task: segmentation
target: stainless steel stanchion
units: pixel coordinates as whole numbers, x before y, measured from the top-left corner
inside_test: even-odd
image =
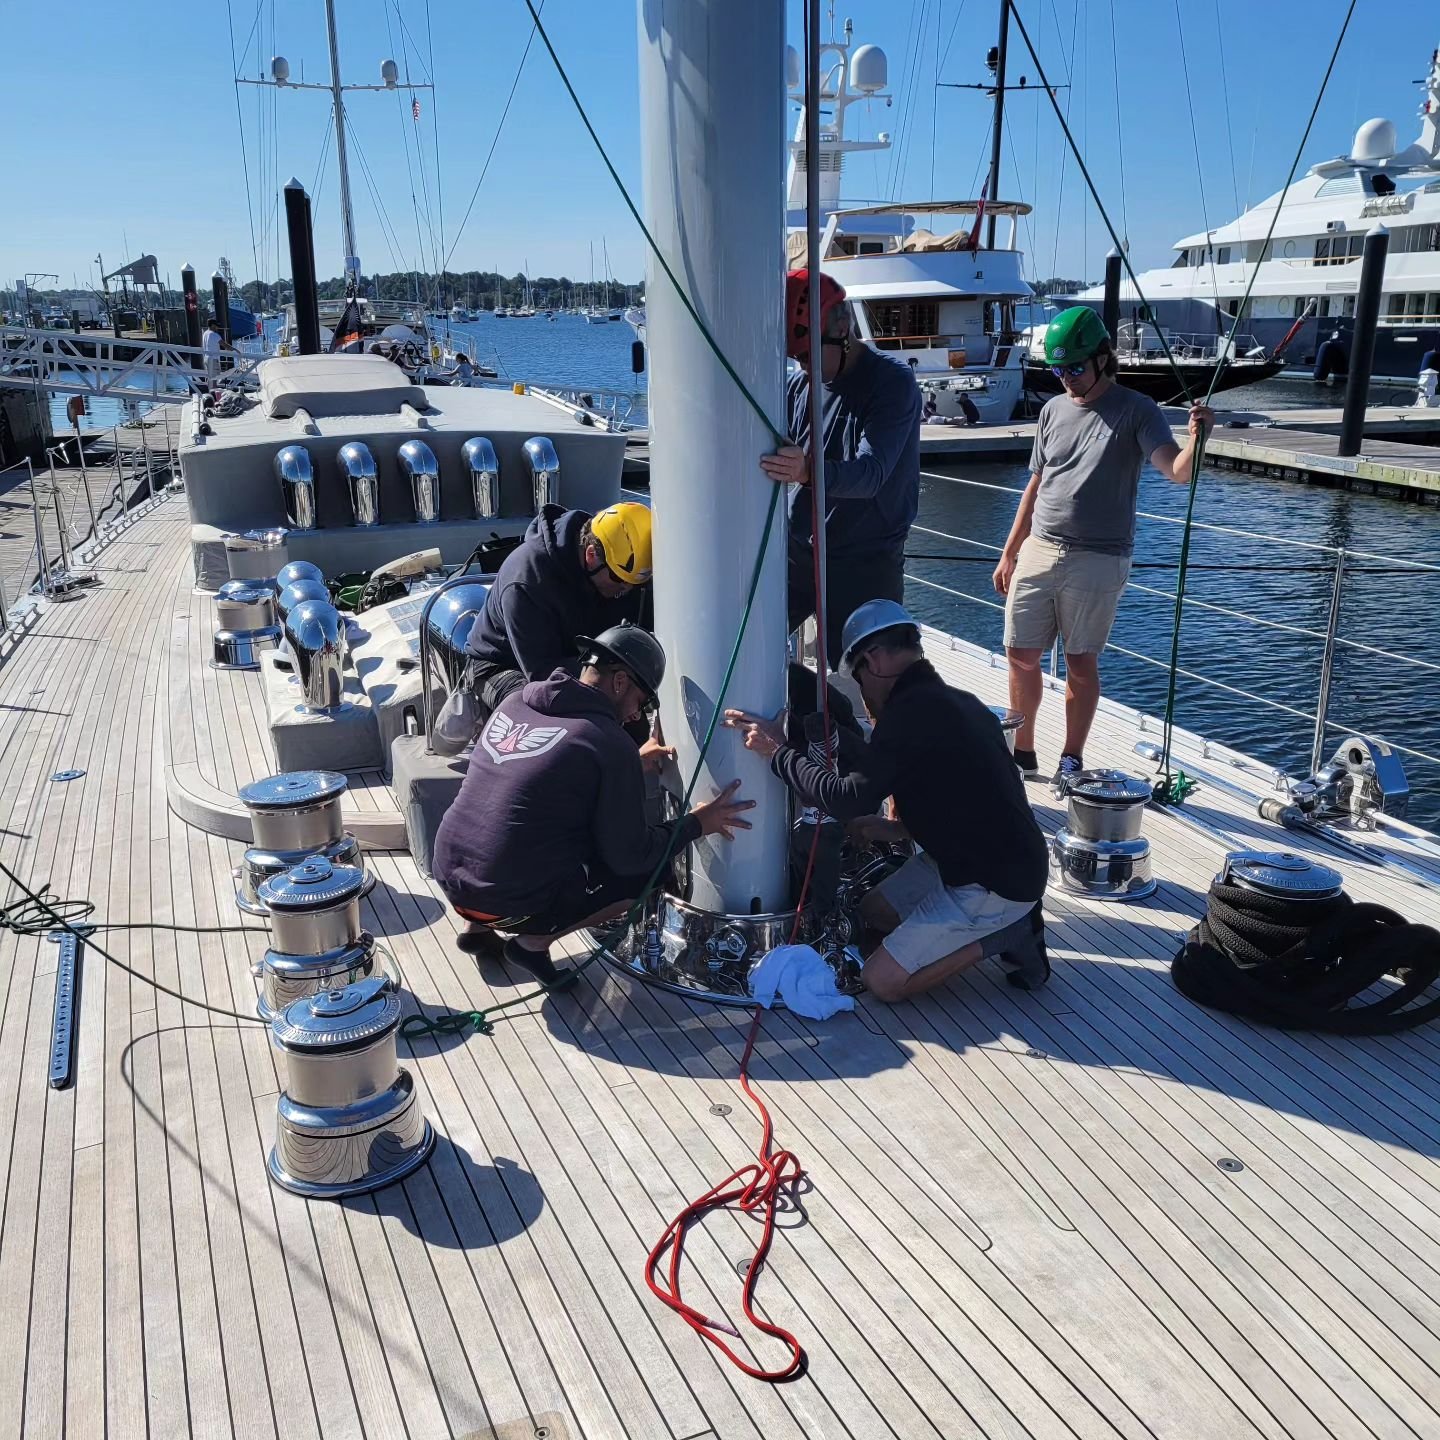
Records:
[[[36,484],[33,464],[27,457],[26,464],[32,501],[32,512],[36,535],[36,549],[40,582],[43,592],[48,596],[53,593],[53,589],[48,560],[45,549],[43,519],[39,496]]]

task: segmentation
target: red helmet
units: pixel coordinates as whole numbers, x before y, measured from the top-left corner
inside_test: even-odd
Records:
[[[788,272],[786,279],[786,350],[790,357],[802,361],[808,358],[810,350],[809,306],[809,270],[803,268]],[[819,278],[821,318],[822,327],[830,311],[845,301],[846,293],[845,288],[823,271]]]

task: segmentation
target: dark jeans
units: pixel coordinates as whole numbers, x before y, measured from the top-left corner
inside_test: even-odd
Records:
[[[852,611],[868,601],[881,598],[904,602],[903,549],[897,549],[857,556],[827,556],[826,631],[827,657],[831,669],[838,668],[842,630]],[[792,549],[789,556],[788,597],[789,630],[793,631],[815,612],[814,560],[809,548],[803,551]]]
[[[617,875],[595,861],[586,871],[579,872],[560,887],[552,899],[514,926],[515,933],[534,936],[563,934],[573,929],[589,917],[618,903],[631,901],[639,895],[650,877],[646,875]]]
[[[472,689],[482,710],[482,720],[487,718],[510,695],[527,683],[525,676],[519,670],[501,668],[472,658],[468,662],[464,683]]]

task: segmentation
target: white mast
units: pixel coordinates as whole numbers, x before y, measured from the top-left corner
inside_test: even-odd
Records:
[[[638,0],[644,210],[654,239],[723,352],[774,423],[783,424],[783,313],[782,184],[784,7],[771,0]],[[647,265],[651,494],[655,517],[654,589],[657,632],[669,659],[661,699],[664,734],[677,749],[680,774],[690,774],[719,699],[774,490],[757,466],[760,455],[774,450],[775,438],[724,370],[652,254]],[[691,903],[709,914],[742,915],[788,908],[788,807],[785,790],[763,761],[743,748],[738,732],[719,728],[694,798],[708,800],[717,784],[739,776],[743,795],[759,802],[733,841],[706,839],[693,846]],[[786,695],[786,496],[782,494],[751,616],[725,703],[769,716],[781,709]],[[737,82],[745,86],[746,104],[734,105]]]

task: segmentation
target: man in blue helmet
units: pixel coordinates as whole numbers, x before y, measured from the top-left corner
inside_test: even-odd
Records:
[[[947,685],[924,656],[917,623],[899,603],[883,598],[859,606],[843,625],[839,668],[855,680],[875,725],[869,743],[842,744],[846,773],[837,773],[787,741],[782,723],[728,709],[724,723],[742,732],[746,747],[765,757],[802,803],[849,823],[857,838],[874,842],[912,839],[921,851],[865,898],[861,918],[886,938],[866,959],[862,980],[878,999],[893,1003],[929,990],[992,954],[1006,962],[1011,984],[1033,989],[1048,978],[1040,904],[1047,878],[1047,848],[995,714],[974,695]],[[876,813],[891,796],[897,819],[882,819]]]

